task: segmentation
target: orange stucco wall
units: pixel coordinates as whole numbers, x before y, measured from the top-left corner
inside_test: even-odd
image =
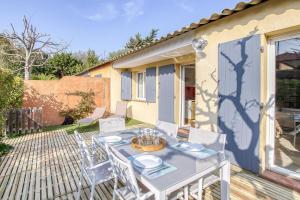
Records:
[[[105,106],[108,113],[110,110],[110,80],[106,78],[77,77],[65,77],[59,80],[30,80],[24,82],[25,86],[25,90],[23,107],[43,107],[43,121],[44,125],[56,125],[61,124],[65,119],[58,114],[65,106],[74,107],[80,102],[80,97],[67,94],[78,91],[93,91],[95,94],[95,102],[97,107]]]
[[[107,63],[105,64],[100,66],[93,69],[89,70],[89,72],[88,72],[90,77],[94,77],[98,75],[100,75],[104,78],[110,78],[110,72],[112,65],[111,63]]]

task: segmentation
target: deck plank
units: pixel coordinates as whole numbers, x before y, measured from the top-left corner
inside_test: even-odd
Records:
[[[4,141],[14,147],[12,151],[1,159],[0,168],[0,199],[20,199],[24,200],[39,199],[75,199],[77,192],[80,173],[80,157],[74,135],[69,135],[63,131],[54,131],[35,134],[29,134],[16,138],[8,139]],[[273,183],[246,171],[233,167],[232,172],[230,194],[232,200],[253,199],[276,199],[280,200],[287,199],[300,199],[299,193]],[[112,199],[113,181],[96,186],[95,199],[105,200]],[[213,185],[205,190],[203,199],[208,200],[220,199],[220,184],[218,183]],[[81,195],[81,199],[89,199],[90,189],[86,179],[84,179],[82,191]],[[90,145],[92,135],[96,134],[96,132],[82,134]],[[105,154],[99,149],[99,157],[105,158]]]

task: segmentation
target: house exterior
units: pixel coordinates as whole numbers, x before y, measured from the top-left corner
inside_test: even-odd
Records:
[[[106,78],[110,78],[110,72],[112,65],[112,63],[110,62],[105,62],[103,63],[102,63],[87,69],[77,74],[77,76],[86,76],[93,77]]]
[[[128,112],[129,116],[141,121],[153,124],[158,120],[167,121],[177,123],[181,126],[194,126],[227,134],[227,142],[226,147],[232,163],[259,174],[267,169],[299,179],[300,174],[298,169],[288,167],[292,165],[298,167],[299,162],[292,159],[291,164],[283,165],[284,161],[277,163],[281,149],[277,150],[277,129],[283,129],[279,117],[283,112],[289,115],[296,115],[300,111],[299,102],[299,85],[289,89],[295,94],[278,104],[277,88],[281,79],[275,74],[282,69],[292,70],[290,74],[295,74],[293,78],[299,80],[299,60],[292,56],[292,60],[279,61],[283,54],[290,53],[299,54],[298,46],[300,38],[300,1],[292,0],[253,0],[248,3],[238,3],[234,9],[225,9],[220,13],[199,21],[163,37],[154,43],[127,53],[111,60],[112,66],[110,70],[111,88],[111,106],[113,111],[117,101],[128,101]],[[294,125],[297,125],[297,121],[293,121]]]

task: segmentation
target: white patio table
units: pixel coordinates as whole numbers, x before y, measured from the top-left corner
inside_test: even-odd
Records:
[[[135,169],[136,177],[140,181],[150,190],[155,194],[155,200],[163,200],[167,199],[168,195],[177,190],[193,182],[218,169],[220,169],[221,189],[221,200],[229,200],[230,172],[230,163],[224,153],[217,153],[206,158],[202,159],[192,156],[172,147],[172,144],[177,143],[176,139],[166,136],[168,144],[163,150],[148,153],[160,157],[163,161],[176,167],[176,170],[158,177],[154,179],[150,179],[142,174],[139,170]],[[126,142],[120,145],[116,145],[115,148],[126,157],[128,158],[135,155],[143,153],[132,148],[130,142]],[[105,136],[114,135],[121,136],[123,140],[128,141],[139,133],[138,128],[119,132],[106,133]],[[94,138],[95,143],[101,146],[104,145],[99,141],[100,135]]]

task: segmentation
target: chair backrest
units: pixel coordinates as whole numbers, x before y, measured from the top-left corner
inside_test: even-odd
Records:
[[[95,120],[99,119],[103,117],[106,109],[104,108],[106,107],[96,107],[94,111],[90,117],[91,118]]]
[[[299,132],[300,132],[300,124],[298,124],[295,128],[296,131]]]
[[[161,121],[157,121],[156,126],[156,127],[158,130],[163,132],[172,137],[176,138],[177,136],[178,129],[178,125],[177,124]]]
[[[74,131],[75,137],[75,139],[78,145],[79,146],[80,146],[83,140],[82,136],[81,136],[77,130]]]
[[[83,167],[87,170],[88,170],[88,168],[92,167],[93,164],[91,155],[89,150],[85,142],[80,134],[75,130],[74,132],[75,134],[75,138],[77,143],[78,143],[80,150],[80,155],[81,153]]]
[[[106,133],[110,132],[121,131],[126,130],[125,123],[125,119],[123,118],[115,117],[117,118],[113,118],[99,119],[99,127],[100,133]]]
[[[105,144],[106,148],[112,168],[115,177],[123,182],[127,191],[127,192],[131,192],[135,194],[137,199],[139,199],[140,195],[140,191],[137,183],[133,168],[130,160],[129,160],[111,146]]]
[[[224,152],[225,148],[226,138],[226,136],[227,135],[214,132],[204,130],[190,127],[190,130],[189,134],[189,138],[188,140],[189,142],[202,144],[208,147],[209,148],[214,150],[218,152]]]
[[[116,105],[116,108],[115,115],[117,115],[117,116],[125,118],[127,115],[127,102],[123,101],[118,101]]]

